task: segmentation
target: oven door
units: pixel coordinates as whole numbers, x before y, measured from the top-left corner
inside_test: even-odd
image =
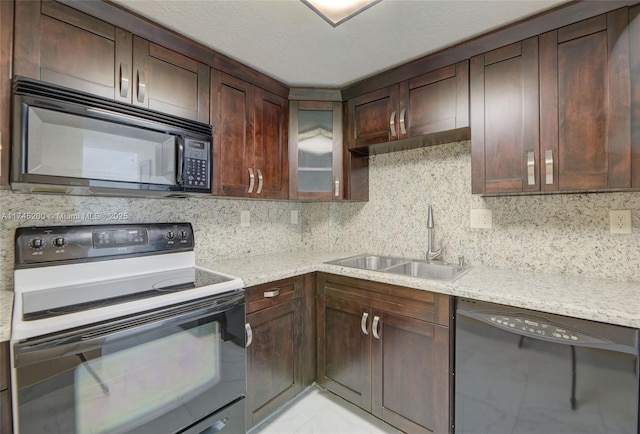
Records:
[[[241,290],[91,326],[81,329],[13,344],[14,388],[14,418],[20,433],[124,433],[233,432],[232,426],[244,427],[244,411],[237,406],[244,403],[245,385],[245,316],[244,295]]]

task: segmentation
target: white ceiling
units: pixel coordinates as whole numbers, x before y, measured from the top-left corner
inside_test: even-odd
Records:
[[[119,4],[283,82],[292,87],[317,87],[340,88],[390,68],[558,5],[567,0],[519,0],[515,1],[459,0],[440,1],[424,0],[383,0],[335,29],[299,0],[115,0]]]

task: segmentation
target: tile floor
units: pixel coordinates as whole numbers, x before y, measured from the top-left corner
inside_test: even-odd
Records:
[[[251,431],[250,434],[397,434],[401,432],[381,421],[354,405],[315,385],[303,392],[302,396],[289,403],[282,409]]]

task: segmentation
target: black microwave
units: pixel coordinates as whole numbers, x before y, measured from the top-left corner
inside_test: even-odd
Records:
[[[13,123],[11,181],[12,190],[20,192],[76,194],[85,195],[186,197],[194,193],[212,193],[212,126],[142,108],[27,78],[15,77],[13,88]]]

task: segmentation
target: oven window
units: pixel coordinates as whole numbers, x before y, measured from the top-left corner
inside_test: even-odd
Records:
[[[41,361],[17,369],[19,428],[21,433],[147,433],[174,432],[189,426],[221,407],[232,397],[244,395],[245,379],[243,323],[240,316],[234,317],[228,312],[208,319],[200,319],[176,326],[154,328],[143,333],[135,333],[123,339],[109,340],[96,348],[87,351],[70,353],[60,357],[50,357],[55,351],[44,353]]]
[[[169,185],[175,185],[175,138],[171,135],[86,117],[59,112],[37,107],[28,107],[28,136],[29,144],[27,170],[29,174],[80,178],[88,179]]]

